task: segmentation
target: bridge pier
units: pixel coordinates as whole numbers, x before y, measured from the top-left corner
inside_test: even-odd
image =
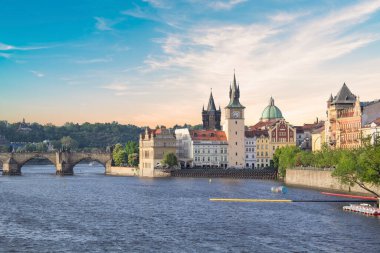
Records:
[[[5,162],[3,164],[3,175],[21,175],[21,168],[17,162],[12,158],[10,158]]]
[[[68,176],[73,175],[73,166],[64,162],[56,164],[56,175],[64,176]]]

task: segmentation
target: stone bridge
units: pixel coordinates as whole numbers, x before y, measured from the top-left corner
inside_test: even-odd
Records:
[[[73,169],[75,165],[84,160],[96,161],[103,165],[106,169],[106,173],[110,170],[112,163],[112,155],[110,152],[98,153],[72,152],[65,151],[63,152],[40,152],[18,153],[0,153],[0,161],[3,165],[3,175],[21,175],[21,168],[24,164],[33,159],[38,158],[43,158],[48,160],[54,164],[56,168],[56,175],[73,175]]]

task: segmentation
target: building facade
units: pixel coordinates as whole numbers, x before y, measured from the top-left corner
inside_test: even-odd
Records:
[[[230,86],[229,96],[230,100],[229,104],[225,108],[225,124],[223,129],[226,135],[228,143],[228,167],[233,168],[245,168],[245,132],[244,115],[244,111],[245,107],[239,102],[240,96],[240,88],[237,84],[235,74],[234,74],[232,86]]]
[[[228,164],[228,154],[227,156],[228,149],[228,145],[226,135],[224,131],[212,130],[190,130],[190,133],[192,141],[193,156],[194,158],[193,163],[193,167],[221,168],[226,168]]]
[[[326,141],[330,147],[335,148],[350,149],[359,148],[361,145],[362,131],[362,127],[366,126],[376,119],[380,117],[380,100],[377,100],[369,102],[360,102],[360,99],[350,91],[345,82],[342,87],[335,97],[331,95],[327,103],[327,121],[325,125]]]
[[[380,144],[375,142],[379,141],[380,135],[380,117],[365,125],[362,129],[362,136],[363,138],[367,138],[369,139],[369,143],[373,145],[374,144]]]
[[[227,158],[227,153],[228,145],[226,136],[224,131],[218,130],[200,130],[178,129],[175,131],[177,142],[177,156],[182,168],[191,168],[195,167],[210,168],[226,168],[228,163]]]
[[[319,129],[324,127],[325,122],[323,121],[319,121],[318,117],[314,123],[307,123],[302,126],[296,126],[296,144],[299,148],[303,150],[307,150],[311,151],[313,143],[312,142],[312,135],[315,130]]]
[[[155,170],[163,167],[161,163],[166,153],[172,153],[176,154],[176,141],[175,136],[173,131],[164,127],[162,127],[154,130],[146,128],[145,132],[140,135],[139,146],[139,152],[140,162],[139,166],[140,172],[140,176],[149,177],[155,177]]]
[[[218,110],[216,108],[212,92],[210,94],[208,105],[206,111],[203,106],[202,113],[203,130],[221,130],[221,111],[220,106]]]
[[[248,168],[255,168],[256,166],[256,147],[257,135],[255,135],[254,131],[245,131],[245,167]]]

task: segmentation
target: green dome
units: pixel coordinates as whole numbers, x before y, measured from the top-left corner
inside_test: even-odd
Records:
[[[262,113],[261,120],[266,120],[279,119],[283,118],[282,114],[280,110],[277,106],[274,105],[274,100],[271,96],[269,105],[266,107]]]

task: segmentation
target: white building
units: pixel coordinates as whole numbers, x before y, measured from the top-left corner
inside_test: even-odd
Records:
[[[253,131],[246,131],[245,134],[245,167],[248,168],[254,168],[257,166],[256,163],[256,138],[257,138]]]
[[[175,131],[177,142],[177,156],[180,163],[183,168],[192,167],[227,167],[227,147],[228,149],[227,139],[224,131],[216,130],[198,130],[178,129]]]
[[[363,138],[370,138],[370,143],[373,145],[375,143],[376,139],[380,137],[380,117],[372,122],[366,125],[361,129]],[[379,144],[378,142],[377,144]]]

